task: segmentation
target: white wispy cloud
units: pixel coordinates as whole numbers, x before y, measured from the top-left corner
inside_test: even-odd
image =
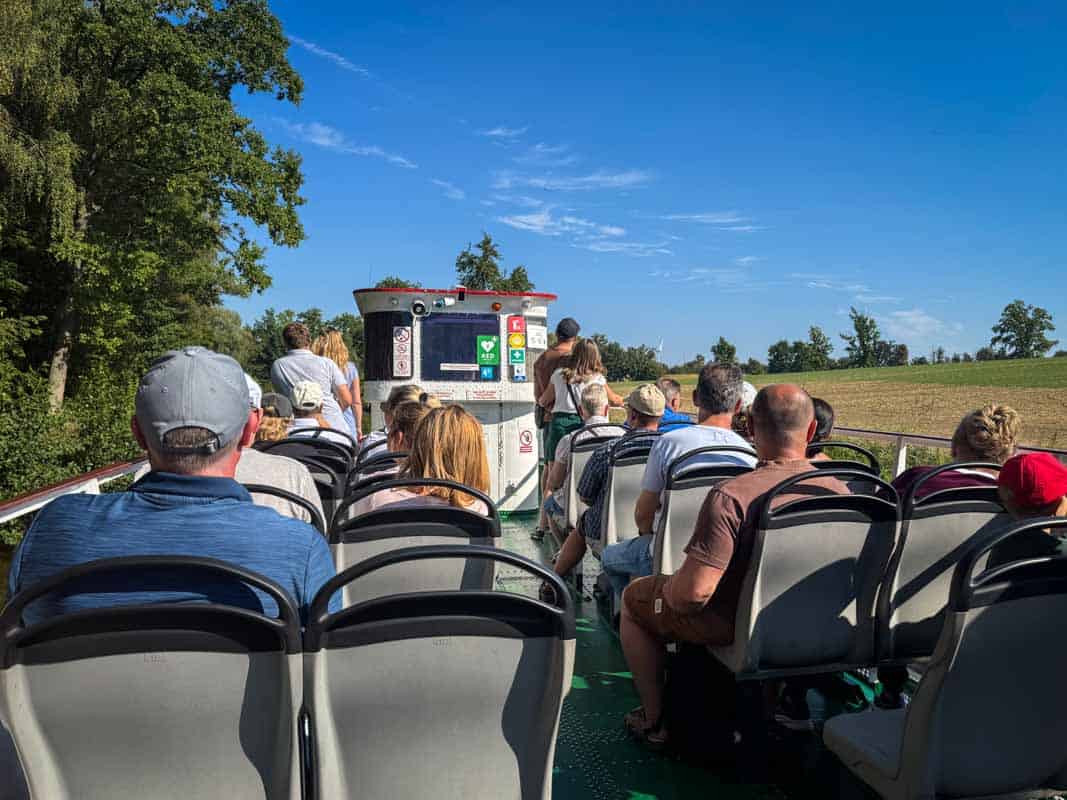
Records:
[[[744,256],[735,259],[735,263],[742,266],[756,263],[762,260],[760,257],[754,256]]]
[[[564,144],[558,145],[551,145],[541,142],[530,147],[524,153],[513,158],[516,163],[536,165],[546,167],[562,167],[572,165],[580,161],[579,156],[571,152],[568,145]]]
[[[495,176],[492,187],[499,190],[508,190],[516,188],[532,188],[550,191],[584,191],[602,189],[616,189],[642,186],[653,180],[654,176],[651,172],[637,169],[630,169],[617,172],[599,170],[583,175],[560,176],[550,175],[523,175],[508,171],[499,172]]]
[[[351,142],[344,133],[333,127],[319,122],[295,123],[275,117],[275,121],[293,136],[314,145],[337,152],[352,155],[380,158],[394,165],[409,169],[416,169],[418,165],[403,156],[387,151],[378,145],[358,145]]]
[[[597,239],[605,237],[620,237],[626,235],[626,230],[620,226],[602,224],[571,215],[555,217],[550,206],[535,212],[497,217],[497,221],[514,228],[548,236],[574,235],[580,239]]]
[[[703,268],[655,270],[649,276],[665,282],[709,287],[720,293],[736,293],[761,290],[780,285],[782,283],[756,280],[749,270],[741,267],[724,267],[720,268]]]
[[[601,239],[579,242],[573,242],[571,246],[599,253],[622,254],[637,257],[647,257],[664,255],[669,256],[674,252],[667,248],[667,241],[647,243]]]
[[[370,77],[371,73],[365,68],[358,65],[341,55],[322,47],[315,43],[290,34],[288,38],[290,42],[297,45],[315,55],[330,61],[340,68],[364,77]]]
[[[537,208],[546,204],[543,200],[525,195],[511,195],[493,194],[492,199],[498,202],[528,208]]]
[[[900,302],[900,297],[879,293],[863,282],[845,281],[819,274],[805,273],[791,273],[790,278],[803,281],[806,288],[851,294],[855,302],[864,304],[893,303]]]
[[[659,219],[670,221],[679,221],[713,225],[730,225],[750,222],[750,218],[742,216],[734,211],[720,212],[681,213],[661,215]]]
[[[464,191],[450,182],[437,179],[431,179],[432,183],[444,190],[445,197],[454,200],[464,200],[466,196]]]
[[[721,227],[718,228],[719,230],[744,233],[750,233],[765,230],[767,226],[746,224],[744,225],[736,225]]]
[[[503,126],[498,126],[491,129],[479,131],[479,135],[486,137],[493,138],[511,140],[515,139],[527,133],[528,127],[516,128],[511,128]]]
[[[890,337],[910,343],[932,344],[934,339],[955,337],[963,331],[963,325],[959,323],[951,323],[933,316],[918,307],[908,310],[898,310],[883,316],[880,320]]]

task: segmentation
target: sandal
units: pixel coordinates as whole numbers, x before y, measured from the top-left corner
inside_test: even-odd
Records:
[[[643,706],[639,706],[626,714],[624,718],[624,724],[628,732],[640,743],[648,749],[657,752],[662,750],[668,745],[668,735],[663,725],[662,718],[653,723],[648,722]]]

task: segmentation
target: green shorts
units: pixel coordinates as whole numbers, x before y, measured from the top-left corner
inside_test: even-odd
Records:
[[[565,414],[555,413],[549,425],[545,441],[545,461],[553,461],[558,443],[566,435],[582,426],[582,421],[580,416],[576,414]]]

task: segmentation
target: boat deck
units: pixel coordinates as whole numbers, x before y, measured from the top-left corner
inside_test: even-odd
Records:
[[[649,752],[628,737],[622,725],[623,714],[639,704],[617,636],[598,611],[596,601],[587,593],[577,599],[577,649],[572,689],[563,706],[554,771],[553,797],[557,800],[681,800],[691,798],[781,798],[803,796],[806,792],[788,792],[772,784],[758,785],[733,783],[709,770],[669,756]],[[552,545],[549,539],[539,544],[530,538],[536,520],[512,519],[503,524],[503,546],[537,561],[547,562]],[[536,594],[536,580],[512,568],[503,568],[497,576],[502,589]],[[590,587],[598,571],[596,560],[587,556],[584,566],[586,587]]]

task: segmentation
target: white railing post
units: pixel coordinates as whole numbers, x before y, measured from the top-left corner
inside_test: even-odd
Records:
[[[896,453],[894,477],[899,476],[907,467],[907,445],[903,436],[898,436],[896,442]]]

